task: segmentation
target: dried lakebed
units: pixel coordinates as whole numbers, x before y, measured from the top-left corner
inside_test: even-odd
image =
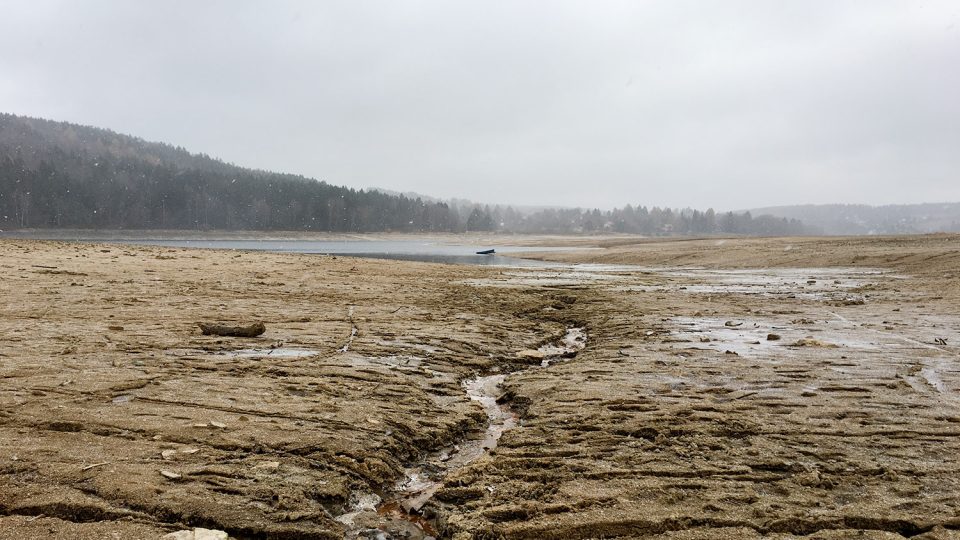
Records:
[[[618,311],[606,310],[602,328],[591,326],[595,345],[556,379],[530,374],[517,379],[514,397],[532,403],[526,412],[526,437],[515,437],[497,451],[499,466],[465,475],[465,483],[497,485],[496,493],[472,493],[463,511],[446,522],[454,531],[493,530],[508,538],[562,537],[566,538],[657,537],[683,531],[683,538],[744,538],[824,535],[890,538],[954,534],[941,529],[956,529],[958,424],[957,391],[960,387],[957,340],[960,321],[942,295],[956,290],[955,284],[927,288],[921,279],[877,268],[782,268],[772,269],[634,268],[623,265],[614,270],[598,268],[583,280],[552,271],[505,273],[477,284],[512,289],[535,285],[616,294]]]
[[[0,370],[0,538],[153,538],[194,526],[224,530],[235,538],[436,538],[462,540],[557,538],[950,538],[960,526],[960,417],[958,239],[862,240],[853,254],[848,240],[788,241],[798,247],[786,253],[777,239],[711,243],[656,242],[635,257],[622,248],[611,266],[574,264],[540,268],[487,268],[261,253],[210,252],[172,248],[1,241]],[[268,331],[258,339],[200,336],[196,320],[265,321]],[[698,261],[743,251],[757,268],[712,267]],[[589,345],[567,360],[567,347],[582,345],[589,334]],[[336,519],[355,512],[352,527]]]

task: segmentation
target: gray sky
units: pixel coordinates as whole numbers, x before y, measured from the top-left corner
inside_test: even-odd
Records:
[[[89,124],[181,146],[245,166],[296,173],[351,187],[378,187],[489,202],[609,207],[631,204],[728,209],[799,203],[884,203],[960,201],[960,2],[953,0],[915,2],[878,0],[716,1],[381,1],[261,2],[0,0],[0,111]]]

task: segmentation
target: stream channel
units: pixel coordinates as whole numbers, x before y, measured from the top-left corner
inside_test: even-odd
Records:
[[[527,371],[523,370],[507,374],[498,374],[476,377],[463,381],[462,385],[468,397],[482,407],[488,419],[487,426],[468,435],[453,447],[429,454],[423,459],[405,468],[403,477],[384,498],[372,493],[358,493],[353,496],[349,511],[335,518],[346,527],[344,539],[389,540],[399,538],[416,540],[436,537],[437,531],[428,512],[421,512],[426,504],[442,486],[445,477],[452,472],[462,468],[488,454],[495,449],[502,434],[518,425],[518,415],[505,403],[498,403],[503,382],[510,376]],[[586,346],[587,334],[582,327],[568,328],[563,338],[534,350],[520,351],[522,356],[541,359],[540,365],[526,369],[542,369],[559,360],[571,358]]]

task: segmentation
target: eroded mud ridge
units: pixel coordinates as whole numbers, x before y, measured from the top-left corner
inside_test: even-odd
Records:
[[[396,535],[406,538],[428,537],[437,535],[436,527],[431,517],[435,515],[433,509],[424,513],[424,508],[442,486],[445,477],[460,470],[495,450],[502,434],[518,425],[518,416],[509,403],[501,400],[503,394],[502,387],[508,376],[517,375],[537,366],[528,366],[509,374],[498,374],[473,377],[462,382],[463,388],[469,399],[479,404],[488,418],[486,426],[431,454],[404,469],[403,477],[393,488],[382,496],[372,493],[353,494],[350,511],[336,518],[348,528],[345,538],[380,535],[385,538]],[[570,327],[561,338],[535,349],[517,352],[519,358],[540,358],[539,368],[545,368],[554,362],[572,358],[586,346],[586,331],[581,327]]]
[[[236,538],[725,538],[954,538],[960,528],[960,270],[960,239],[950,236],[905,239],[781,239],[638,243],[619,241],[581,255],[549,254],[569,267],[493,269],[325,257],[8,241],[0,242],[0,538],[153,538],[192,526],[224,530]],[[264,321],[269,331],[258,339],[200,336],[196,320]]]

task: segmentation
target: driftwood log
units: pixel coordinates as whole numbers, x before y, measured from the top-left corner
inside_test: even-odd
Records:
[[[203,335],[211,335],[235,337],[255,337],[264,333],[267,329],[262,321],[247,325],[234,325],[215,323],[198,322],[197,324],[200,328]]]

